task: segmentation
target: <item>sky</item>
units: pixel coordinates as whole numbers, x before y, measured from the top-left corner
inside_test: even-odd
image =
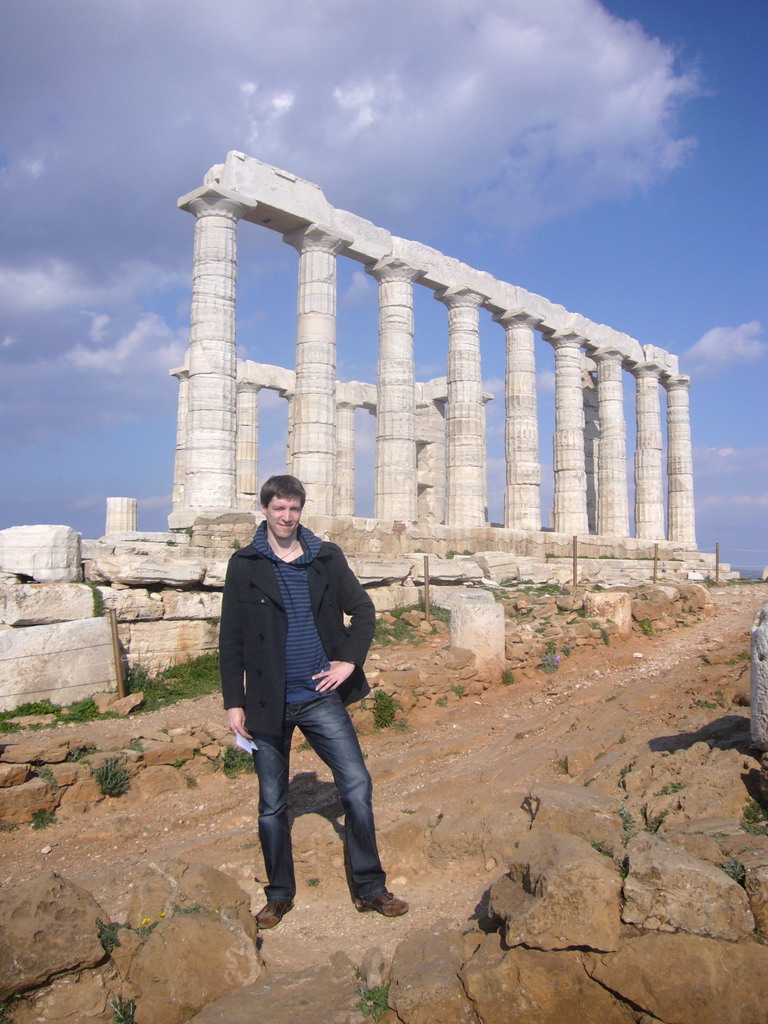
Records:
[[[679,355],[681,373],[690,374],[698,546],[741,568],[768,566],[768,437],[764,428],[768,359],[766,295],[766,9],[761,0],[484,0],[289,0],[5,0],[0,12],[0,526],[65,522],[92,538],[103,534],[106,496],[137,497],[140,530],[165,530],[170,506],[177,386],[167,370],[182,363],[188,334],[194,220],[175,206],[229,150],[239,150],[319,184],[331,203],[633,336]],[[271,232],[244,223],[239,229],[238,344],[242,357],[290,366],[294,356],[296,253]],[[376,283],[352,261],[339,260],[338,378],[376,380]],[[495,397],[487,407],[490,518],[500,522],[503,502],[503,330],[483,313],[481,329],[485,389]],[[417,380],[445,374],[446,310],[423,287],[415,290]],[[544,523],[552,495],[553,359],[549,344],[537,342]],[[266,392],[261,397],[260,475],[281,470],[286,407]],[[358,415],[358,513],[371,514],[373,421]],[[634,386],[624,373],[630,470],[634,439]]]

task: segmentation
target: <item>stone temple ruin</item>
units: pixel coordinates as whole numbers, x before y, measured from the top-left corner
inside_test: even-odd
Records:
[[[190,343],[185,365],[170,372],[179,380],[178,424],[171,528],[189,528],[199,517],[258,511],[258,392],[273,389],[288,402],[287,465],[307,486],[309,516],[354,517],[354,409],[364,407],[376,417],[374,520],[383,533],[391,533],[393,523],[431,525],[433,537],[461,537],[461,547],[560,553],[557,542],[593,537],[591,553],[646,556],[654,544],[691,553],[696,550],[688,392],[690,378],[679,373],[677,357],[476,269],[420,243],[398,237],[364,219],[330,205],[318,186],[238,152],[229,152],[224,164],[213,166],[201,186],[179,199],[179,206],[196,217]],[[241,219],[274,231],[298,251],[297,336],[295,370],[237,359],[235,309],[238,223]],[[336,381],[336,261],[340,256],[360,263],[379,284],[378,374],[376,384]],[[503,527],[488,534],[484,411],[479,334],[480,313],[489,313],[506,335],[505,440],[506,478]],[[553,532],[542,533],[535,349],[537,335],[554,348],[556,386]],[[428,287],[447,310],[446,376],[425,382],[415,381],[413,349],[413,287]],[[625,370],[636,381],[635,537],[630,537],[623,388]],[[665,482],[663,462],[660,384],[666,395],[667,449]]]

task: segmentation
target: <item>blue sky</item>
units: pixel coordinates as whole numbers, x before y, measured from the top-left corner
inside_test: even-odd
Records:
[[[768,362],[765,301],[766,51],[768,24],[763,3],[669,0],[354,0],[184,0],[11,0],[0,7],[0,81],[3,99],[0,139],[0,527],[36,522],[68,523],[92,537],[101,534],[107,495],[139,497],[141,529],[164,529],[170,501],[177,390],[166,370],[182,361],[188,324],[193,220],[174,206],[229,149],[241,150],[320,184],[329,200],[399,234],[422,242],[680,356],[681,372],[690,374],[699,545],[738,565],[768,565],[768,443],[763,425]],[[245,224],[240,228],[239,345],[248,358],[290,365],[293,353],[296,254],[271,233]],[[374,282],[347,261],[339,261],[339,378],[374,380],[376,359]],[[503,332],[484,315],[481,331],[485,385],[497,398],[488,406],[490,517],[501,518]],[[445,311],[424,289],[417,289],[415,354],[420,379],[445,372]],[[552,350],[538,345],[545,511],[551,498]],[[279,469],[284,408],[263,399],[262,469]],[[359,419],[359,509],[370,511],[372,423]],[[634,388],[624,375],[631,454]]]

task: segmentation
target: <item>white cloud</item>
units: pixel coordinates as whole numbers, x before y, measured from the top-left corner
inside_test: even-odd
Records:
[[[63,358],[79,369],[119,375],[127,371],[136,372],[140,367],[142,373],[151,372],[160,373],[183,362],[186,340],[182,333],[174,334],[162,318],[155,314],[144,314],[131,329],[120,337],[111,347],[91,348],[79,344],[65,354]]]
[[[359,270],[355,270],[352,274],[349,286],[342,296],[342,300],[345,305],[356,305],[365,303],[369,301],[374,293],[375,285],[373,280],[370,276]]]
[[[720,447],[696,447],[693,452],[696,479],[714,478],[742,474],[747,478],[761,478],[768,474],[768,447],[756,447],[741,449],[725,446]]]
[[[11,346],[17,343],[17,339],[11,335],[6,335],[0,343],[0,348],[6,348]]]
[[[702,376],[713,376],[722,374],[730,368],[737,368],[739,364],[755,362],[764,358],[768,352],[768,344],[760,340],[762,333],[762,324],[758,321],[752,321],[736,327],[715,327],[708,331],[692,346],[684,354],[681,361],[693,372]]]
[[[555,371],[545,370],[537,372],[536,377],[537,383],[537,387],[540,391],[555,392]]]

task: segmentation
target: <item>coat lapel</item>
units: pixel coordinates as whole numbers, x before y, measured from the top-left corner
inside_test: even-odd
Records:
[[[275,570],[267,558],[254,551],[254,555],[249,553],[243,556],[248,565],[250,582],[279,607],[284,609],[284,604],[277,580]]]

